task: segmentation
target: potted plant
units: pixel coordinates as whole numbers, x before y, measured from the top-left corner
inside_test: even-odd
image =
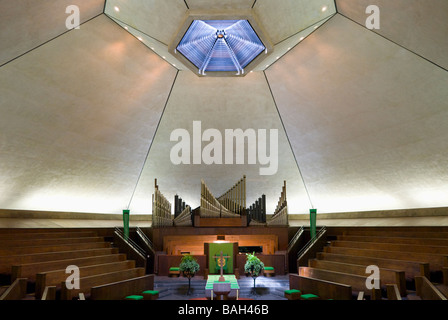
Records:
[[[246,254],[247,258],[245,265],[245,272],[247,273],[253,278],[254,282],[253,292],[255,295],[255,283],[256,279],[264,269],[264,264],[259,258],[255,256],[255,252],[252,254],[248,253]]]
[[[193,256],[189,255],[184,255],[179,266],[179,270],[184,276],[188,278],[189,282],[188,290],[187,295],[191,294],[190,293],[191,283],[191,278],[193,278],[195,274],[199,271],[200,267],[197,261]]]

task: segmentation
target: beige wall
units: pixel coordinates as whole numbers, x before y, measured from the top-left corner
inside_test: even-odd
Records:
[[[119,212],[127,206],[145,160],[148,149],[177,71],[150,51],[106,16],[102,15],[84,24],[81,29],[69,32],[0,68],[0,109],[2,113],[0,121],[0,209],[42,210],[113,213]]]
[[[313,204],[321,213],[382,210],[435,207],[444,207],[448,205],[447,189],[448,181],[448,90],[448,73],[441,69],[338,14],[271,67],[266,73],[293,149],[312,199]]]

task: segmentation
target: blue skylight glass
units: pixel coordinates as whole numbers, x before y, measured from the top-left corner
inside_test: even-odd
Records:
[[[238,74],[244,74],[244,68],[256,58],[261,53],[267,49],[265,47],[247,20],[194,20],[176,49],[198,68],[200,74],[205,75],[206,72],[235,72]]]

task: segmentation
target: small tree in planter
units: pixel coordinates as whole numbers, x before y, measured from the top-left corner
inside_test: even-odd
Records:
[[[255,294],[255,283],[256,279],[264,269],[264,264],[259,258],[255,256],[255,252],[252,254],[246,254],[247,258],[245,265],[245,272],[250,274],[254,281],[253,293]]]
[[[180,265],[179,264],[179,269],[183,274],[184,276],[188,278],[189,282],[188,290],[187,295],[191,294],[190,293],[191,283],[191,278],[193,278],[195,274],[199,271],[200,267],[197,261],[193,256],[189,255],[185,255],[182,259]]]

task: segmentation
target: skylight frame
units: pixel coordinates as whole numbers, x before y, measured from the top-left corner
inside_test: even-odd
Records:
[[[206,76],[223,77],[241,77],[246,75],[261,63],[266,58],[273,52],[273,46],[270,40],[266,35],[266,33],[260,25],[256,17],[251,10],[238,10],[240,11],[225,12],[221,12],[218,14],[211,12],[189,12],[186,17],[177,34],[173,39],[168,47],[168,51],[184,65],[200,77]],[[211,20],[244,20],[248,21],[253,30],[265,48],[265,51],[256,56],[244,69],[244,74],[239,74],[234,71],[210,71],[205,73],[205,75],[199,72],[199,68],[188,59],[180,52],[176,50],[177,47],[184,37],[195,19],[204,21]]]

